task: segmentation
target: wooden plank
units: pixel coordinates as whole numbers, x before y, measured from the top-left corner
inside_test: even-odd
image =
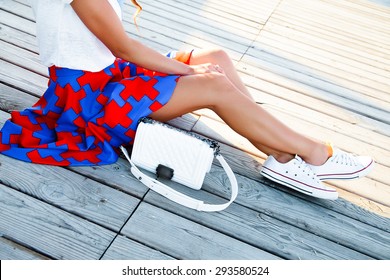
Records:
[[[223,27],[214,26],[212,23],[208,23],[203,26],[198,22],[189,20],[181,15],[169,14],[170,18],[162,17],[161,7],[154,7],[150,6],[145,12],[137,21],[140,28],[140,35],[168,46],[172,49],[205,48],[208,47],[224,47],[234,59],[238,60],[241,55],[246,51],[249,45],[255,37],[245,38],[240,35],[233,34],[226,36],[227,33],[220,29]],[[135,33],[135,29],[130,27],[134,24],[130,13],[128,15],[125,11],[124,24],[125,28],[132,37]],[[176,44],[168,43],[176,41]],[[181,42],[178,42],[178,37]]]
[[[379,144],[373,143],[369,140],[375,138],[370,138],[367,142],[349,137],[348,132],[336,131],[326,126],[322,127],[314,122],[305,121],[303,118],[282,111],[283,109],[275,107],[275,106],[263,105],[263,108],[295,130],[312,137],[319,139],[332,139],[336,145],[344,150],[361,154],[365,154],[366,153],[372,155],[380,166],[380,170],[385,171],[383,168],[387,169],[390,165],[388,160],[390,151]],[[264,154],[258,151],[257,148],[242,136],[235,132],[222,121],[211,118],[206,115],[207,117],[201,117],[192,130],[198,133],[215,139],[220,142],[233,146],[257,156],[262,157]],[[387,183],[390,183],[390,178],[383,173],[382,180]],[[313,134],[308,134],[309,127]],[[351,143],[353,143],[353,150],[351,147]],[[386,143],[384,138],[384,144]]]
[[[15,240],[19,244],[25,244],[30,248],[54,259],[99,259],[103,253],[115,236],[115,233],[111,231],[45,203],[0,184],[0,231],[5,238]]]
[[[121,228],[138,204],[139,200],[132,197],[121,192],[110,188],[102,184],[79,175],[63,168],[55,166],[39,165],[19,161],[1,154],[0,155],[0,182],[38,199],[49,203],[111,229],[117,231]],[[0,111],[0,127],[8,118],[8,114],[4,113]]]
[[[339,134],[333,132],[333,130],[329,130],[308,124],[301,124],[302,120],[277,111],[267,109],[274,115],[285,122],[288,125],[298,131],[308,131],[304,128],[310,127],[310,131],[320,139],[332,139],[337,146],[347,151],[363,154],[372,154],[377,161],[374,171],[367,177],[358,180],[348,181],[333,181],[329,184],[348,191],[354,193],[385,206],[390,206],[390,193],[388,189],[390,182],[390,176],[386,175],[389,173],[388,157],[382,155],[388,153],[379,147],[372,146],[368,144],[362,144],[357,141],[349,140],[348,136],[341,137]],[[245,151],[248,151],[255,156],[265,158],[263,154],[256,149],[249,141],[236,133],[225,124],[202,116],[195,126],[193,131]],[[262,159],[258,164],[264,163]],[[353,145],[353,151],[349,150]],[[256,164],[251,167],[255,168]]]
[[[35,51],[37,54],[38,50],[32,41],[36,46],[35,29],[35,23],[33,19],[31,7],[23,8],[19,8],[19,6],[24,6],[19,3],[13,1],[5,2],[7,11],[0,10],[0,16],[3,20],[1,26],[5,28],[7,32],[0,33],[1,39],[7,42],[10,42],[28,50]],[[146,44],[163,53],[164,53],[172,49],[178,48],[178,46],[183,45],[182,41],[172,38],[165,39],[164,43],[156,43],[156,34],[160,34],[153,30],[149,32],[146,28],[142,34],[136,33],[132,22],[129,24],[124,24],[126,30],[131,36],[136,38]],[[17,22],[18,29],[12,27],[14,22]],[[19,13],[19,15],[13,13],[15,8]],[[158,29],[158,25],[154,23],[154,28]],[[25,18],[31,18],[31,20],[25,20]],[[23,38],[24,33],[27,39]]]
[[[325,129],[334,131],[339,134],[343,134],[351,138],[351,140],[377,147],[386,151],[390,149],[387,145],[389,139],[389,135],[383,135],[373,124],[374,122],[355,113],[346,112],[334,106],[289,90],[284,89],[276,85],[260,80],[254,79],[248,83],[255,85],[256,83],[260,85],[261,91],[257,89],[251,89],[252,95],[263,107],[273,111],[281,111],[287,115],[291,115],[307,122],[310,126],[314,125]],[[389,129],[390,125],[383,125],[383,129]],[[244,77],[244,80],[248,81],[248,77]],[[287,97],[284,99],[280,97],[285,96]],[[277,116],[279,119],[283,116]]]
[[[348,5],[348,6],[356,9],[363,10],[369,13],[369,15],[380,16],[384,18],[390,18],[389,14],[390,2],[387,0],[346,0],[344,4]]]
[[[111,229],[118,232],[136,207],[139,201],[134,198],[119,191],[115,190],[65,169],[52,166],[46,166],[24,163],[0,154],[0,182],[33,197],[75,214],[79,216]]]
[[[37,74],[25,69],[19,67],[3,60],[0,60],[0,67],[2,70],[0,76],[0,82],[13,87],[29,93],[35,96],[39,97],[44,93],[47,88],[47,84],[48,80],[47,77]]]
[[[335,39],[343,40],[346,44],[351,45],[355,44],[355,47],[361,49],[366,49],[366,52],[370,53],[377,54],[382,57],[386,57],[387,53],[381,44],[376,43],[369,40],[362,40],[359,36],[354,36],[348,33],[347,30],[339,29],[329,26],[325,23],[321,23],[316,21],[312,19],[306,21],[305,17],[300,17],[293,13],[294,14],[289,15],[287,10],[282,13],[275,13],[270,20],[270,22],[282,22],[287,25],[295,28],[304,29],[306,33],[313,34],[318,34],[318,36],[327,37]]]
[[[318,1],[313,5],[306,5],[305,8],[316,11],[321,11],[321,16],[328,16],[328,14],[334,18],[339,20],[346,21],[353,23],[357,23],[360,25],[374,27],[374,31],[375,30],[383,32],[390,34],[390,26],[382,24],[390,18],[384,14],[376,13],[375,17],[368,9],[361,10],[353,8],[349,5],[345,5],[349,2],[345,1],[341,1],[337,2],[333,1],[323,1]],[[290,2],[294,5],[294,0]]]
[[[386,145],[388,142],[388,137],[366,129],[356,129],[351,124],[340,122],[336,119],[325,116],[307,108],[301,107],[292,110],[286,109],[291,103],[287,101],[279,103],[268,103],[268,100],[274,100],[271,98],[265,98],[267,102],[261,105],[266,111],[268,111],[278,119],[304,134],[308,134],[308,128],[312,128],[315,132],[315,138],[320,139],[331,139],[341,147],[351,152],[373,154],[379,163],[389,167],[386,154],[390,151]],[[265,158],[264,154],[258,151],[258,149],[245,138],[234,131],[229,127],[214,113],[208,110],[197,110],[201,117],[194,127],[193,130],[200,134],[213,138],[221,142],[238,148],[244,151],[257,156]],[[353,149],[348,145],[351,141],[355,142]],[[256,93],[255,96],[256,99],[260,98]],[[316,134],[318,130],[320,134]]]
[[[137,180],[135,180],[129,169],[129,164],[126,159],[120,158],[116,163],[109,165],[88,167],[90,166],[76,167],[67,168],[77,173],[124,192],[139,198],[142,198],[147,190],[147,188]],[[0,109],[5,111],[18,110],[22,110],[30,106],[36,102],[39,99],[3,84],[0,84]],[[174,126],[179,127],[182,129],[191,130],[198,118],[196,115],[188,114],[182,117],[171,120],[168,123]],[[6,115],[0,122],[1,125],[7,117]]]
[[[228,19],[231,19],[232,15],[236,21],[242,21],[247,23],[247,25],[252,25],[255,23],[264,24],[272,12],[280,1],[281,0],[266,1],[262,0],[260,6],[257,0],[255,3],[249,1],[245,1],[245,6],[241,4],[232,3],[228,1],[207,1],[206,3],[203,1],[193,1],[189,3],[183,0],[179,1],[177,0],[167,5],[176,6],[176,2],[182,4],[181,8],[184,10],[195,11],[204,10],[212,14],[216,14]],[[146,0],[142,2],[143,9],[147,11],[149,6],[154,4],[160,6],[166,6],[168,2],[160,1],[151,1]],[[127,6],[128,11],[134,12],[135,10],[131,4]],[[28,5],[27,0],[20,0],[19,2]],[[23,11],[24,7],[19,7],[17,11]],[[259,25],[254,25],[256,27]]]
[[[221,149],[234,171],[245,176],[262,181],[259,172],[263,159],[248,154],[236,149],[230,147],[226,145],[221,144]],[[390,208],[359,196],[353,195],[355,194],[345,192],[339,188],[340,196],[341,197],[355,204],[385,217],[390,217]],[[336,207],[338,211],[347,215],[363,221],[367,223],[371,223],[375,224],[375,219],[358,207],[355,208],[351,207],[353,211],[347,207],[341,201],[340,207]],[[219,139],[212,133],[216,127],[210,126],[209,125],[208,133],[202,133],[207,135],[212,137],[210,138]],[[189,130],[191,128],[176,123],[176,126]],[[356,181],[354,181],[352,191],[356,186]],[[228,139],[234,139],[231,134]],[[334,204],[330,208],[335,209]],[[360,186],[365,186],[363,182]],[[209,121],[205,122],[209,124]]]
[[[380,98],[381,93],[383,96],[390,87],[385,84],[390,81],[386,74],[390,68],[388,63],[379,67],[373,62],[367,62],[372,60],[365,60],[363,56],[352,55],[352,52],[346,53],[331,46],[326,46],[326,44],[318,44],[314,40],[308,39],[309,43],[304,40],[299,40],[298,36],[291,39],[286,36],[280,36],[280,34],[264,30],[261,37],[254,45],[257,51],[259,49],[264,52],[268,52],[280,57],[291,63],[295,63],[297,66],[301,66],[303,70],[310,71],[315,75],[321,74],[325,78],[332,77],[328,79],[334,83],[346,86],[345,83],[339,82],[338,78],[343,76],[346,81],[356,81],[356,85],[359,85],[360,91],[372,97]],[[379,92],[379,97],[369,93],[369,88],[377,88]],[[355,78],[362,76],[360,81]],[[350,73],[351,77],[347,76],[346,73]],[[365,85],[365,81],[371,82]],[[291,47],[286,48],[286,44]],[[335,71],[332,73],[331,69]]]
[[[383,31],[383,29],[380,31],[374,29],[370,26],[360,22],[345,19],[348,15],[337,15],[337,9],[332,9],[331,13],[326,9],[320,11],[321,1],[315,1],[311,2],[306,5],[299,5],[299,1],[290,0],[288,1],[283,1],[278,10],[277,13],[282,13],[285,15],[299,16],[311,21],[330,27],[335,30],[344,32],[350,36],[359,38],[362,40],[367,40],[372,41],[373,44],[380,45],[384,43],[383,47],[388,50],[390,46],[388,42],[382,40],[386,37],[387,32]]]
[[[390,125],[371,118],[365,114],[364,109],[360,104],[353,103],[347,100],[344,100],[348,107],[354,109],[353,111],[341,108],[324,98],[320,99],[315,95],[310,94],[311,90],[299,88],[292,82],[287,79],[283,79],[278,75],[274,73],[244,64],[240,63],[236,67],[241,70],[241,77],[250,90],[253,95],[260,104],[268,104],[281,107],[288,111],[294,112],[294,114],[300,114],[301,110],[308,111],[304,108],[309,108],[312,112],[316,111],[320,116],[317,115],[318,118],[308,118],[319,122],[324,116],[328,116],[330,123],[338,122],[337,127],[340,122],[350,126],[348,130],[355,131],[354,127],[363,128],[369,133],[374,132],[374,135],[383,135],[381,138],[390,136]],[[354,131],[353,136],[359,138]]]
[[[308,259],[312,260],[325,259],[370,259],[370,257],[323,238],[317,236],[287,223],[280,221],[269,216],[265,213],[257,212],[240,205],[234,203],[225,210],[219,213],[203,213],[183,207],[151,191],[146,196],[145,201],[162,208],[172,213],[176,213],[185,218],[242,241],[251,245],[287,259]],[[181,187],[176,186],[176,189],[188,195],[206,201],[214,200],[212,195],[204,191],[192,191],[185,187]],[[317,211],[322,211],[320,207]]]
[[[353,45],[348,45],[343,41],[330,40],[327,38],[322,38],[318,35],[309,35],[305,32],[300,31],[296,31],[292,28],[282,25],[269,22],[266,30],[263,30],[259,46],[262,50],[276,53],[290,60],[314,69],[330,76],[335,78],[342,77],[347,80],[351,80],[364,89],[363,85],[369,88],[376,88],[383,91],[387,89],[384,84],[387,78],[380,79],[374,75],[380,72],[386,73],[390,68],[390,59],[380,58],[376,55],[360,50]],[[345,64],[349,64],[349,60],[356,61],[369,66],[362,68],[351,67],[352,71],[348,71],[349,75],[345,75],[345,72],[339,70],[347,69]],[[357,79],[356,76],[363,71],[367,73],[366,77],[359,76],[362,80]],[[341,59],[335,60],[330,56],[338,55]],[[291,48],[286,47],[286,42],[288,42]],[[369,85],[363,82],[369,80]]]
[[[22,1],[14,0],[0,0],[0,5],[3,11],[4,10],[13,13],[13,14],[18,15],[26,19],[31,21],[35,21],[34,15],[32,10],[30,6],[29,0],[20,0]]]
[[[387,110],[388,103],[382,104],[375,100],[366,96],[362,96],[353,91],[343,88],[328,81],[310,77],[306,74],[302,74],[299,69],[289,69],[281,65],[272,64],[272,56],[267,56],[262,60],[258,59],[253,56],[249,57],[246,55],[243,59],[244,64],[238,66],[254,78],[267,80],[266,77],[271,77],[274,79],[269,81],[287,90],[302,93],[303,97],[308,96],[319,100],[365,116],[383,123],[389,124],[390,114]],[[258,88],[260,85],[253,85]]]
[[[177,259],[274,259],[280,259],[276,256],[225,235],[173,214],[143,202],[124,227],[121,233],[145,244],[151,247],[164,252]]]
[[[163,253],[148,247],[132,240],[124,236],[120,235],[115,238],[115,240],[110,246],[101,259],[104,260],[173,260],[173,258]]]
[[[361,106],[367,104],[366,106],[376,110],[377,112],[384,111],[382,115],[386,116],[386,113],[390,106],[390,104],[386,98],[386,90],[389,86],[386,86],[386,77],[382,80],[384,91],[378,90],[378,97],[375,96],[374,91],[369,89],[368,87],[362,88],[363,92],[350,89],[347,84],[344,86],[342,82],[338,83],[334,82],[331,78],[327,78],[322,75],[311,68],[293,61],[284,59],[282,54],[279,55],[272,52],[263,52],[252,48],[245,56],[242,61],[246,63],[267,71],[273,72],[294,82],[299,87],[309,86],[312,92],[321,92],[324,100],[326,98],[332,97],[336,102],[340,100],[352,100]],[[344,69],[347,73],[349,69]]]
[[[5,25],[19,30],[30,35],[36,36],[36,30],[32,20],[26,19],[25,17],[21,17],[2,9],[0,11],[0,23],[4,24]],[[1,6],[6,8],[6,5],[12,4],[13,6],[12,10],[15,6],[13,5],[18,5],[13,2],[9,2],[5,0],[2,0],[3,2]],[[32,10],[27,13],[31,14]]]
[[[345,0],[342,4],[350,8],[351,9],[356,9],[356,10],[365,12],[369,16],[380,17],[384,19],[388,18],[389,20],[390,18],[390,14],[388,13],[390,9],[390,2],[387,0]],[[326,1],[332,3],[339,4],[339,1],[335,0],[337,1]]]
[[[311,197],[306,197],[302,199],[298,196],[293,195],[274,189],[275,183],[268,181],[266,186],[255,181],[239,175],[237,175],[237,179],[241,187],[239,196],[237,198],[236,203],[258,212],[264,213],[271,217],[292,225],[334,242],[355,250],[372,257],[382,259],[388,259],[390,256],[390,219],[385,218],[371,214],[376,221],[373,226],[358,221],[336,212],[328,208],[332,205],[337,208],[337,204],[349,204],[345,200],[341,199],[334,201],[330,201],[318,199]],[[226,175],[220,170],[214,170],[206,178],[205,184],[202,188],[207,191],[227,199],[229,195],[228,185],[226,187]]]
[[[150,12],[169,15],[169,18],[174,19],[181,19],[179,21],[190,26],[196,26],[201,30],[216,34],[227,38],[233,34],[247,36],[250,34],[257,35],[259,24],[254,25],[248,21],[244,24],[242,19],[237,19],[236,17],[220,16],[216,14],[205,11],[201,9],[191,8],[187,1],[185,4],[180,2],[171,0],[163,1],[157,1],[145,0],[143,5],[145,13]],[[224,32],[227,28],[230,32]],[[239,42],[241,38],[240,38],[235,42]]]
[[[125,193],[129,194],[138,198],[142,199],[145,194],[149,189],[141,183],[136,179],[134,177],[130,171],[130,166],[126,159],[120,157],[117,162],[109,165],[87,167],[89,166],[69,167],[68,169],[81,175],[111,187]],[[124,207],[129,209],[130,204]]]
[[[32,72],[36,73],[45,77],[49,76],[48,75],[48,68],[41,63],[38,55],[29,51],[16,47],[10,44],[0,40],[0,47],[2,51],[0,55],[0,59],[11,63],[20,67],[21,68],[25,68]]]
[[[319,204],[320,205],[344,215],[381,229],[388,231],[390,231],[389,227],[380,227],[387,224],[390,217],[390,208],[384,205],[344,190],[335,186],[338,189],[340,200],[328,202],[324,200],[318,200]],[[312,198],[294,191],[265,179],[259,174],[262,163],[265,159],[247,153],[233,147],[220,143],[221,152],[235,173],[251,179],[266,185],[299,197],[312,203],[317,203]],[[352,184],[356,184],[356,180],[351,182]],[[217,161],[213,162],[217,165],[219,165]],[[366,185],[368,190],[370,185]],[[349,185],[345,181],[344,184]]]
[[[216,36],[221,31],[214,31],[204,36],[205,32],[215,27],[209,25],[201,30],[198,25],[195,27],[191,26],[191,21],[179,14],[177,19],[173,16],[174,14],[170,13],[170,17],[161,17],[161,6],[167,6],[161,3],[157,7],[153,8],[152,2],[150,8],[145,10],[142,17],[138,21],[141,33],[137,33],[132,20],[132,14],[126,8],[124,11],[124,25],[127,32],[131,35],[159,51],[163,53],[173,49],[182,49],[218,46],[222,45],[231,50],[231,55],[237,59],[246,51],[248,45],[255,38],[247,39],[243,39],[244,45],[236,43],[242,37],[236,36],[234,41],[231,37],[225,38],[220,35]],[[3,19],[2,23],[11,26],[15,22],[19,22],[20,29],[30,34],[35,34],[35,26],[33,19],[32,11],[28,10],[25,6],[13,1],[4,2],[4,7],[7,11],[0,11],[0,14]],[[158,16],[155,13],[149,14],[149,10],[153,11],[156,8]],[[202,21],[203,17],[199,17],[196,22]],[[17,13],[17,15],[5,12],[10,11]],[[177,29],[178,22],[182,25]],[[190,22],[190,26],[185,25]],[[144,6],[148,6],[146,2]],[[182,26],[186,26],[185,30]],[[187,38],[184,40],[179,38]],[[219,30],[217,27],[215,30]]]
[[[261,24],[260,24],[255,20],[251,20],[249,14],[255,15],[255,11],[251,10],[245,11],[245,14],[240,14],[230,6],[226,6],[220,5],[218,9],[209,2],[205,2],[201,3],[194,1],[175,0],[161,1],[145,1],[145,9],[147,10],[148,6],[155,4],[159,6],[173,6],[179,9],[201,16],[203,18],[210,19],[218,24],[222,24],[227,26],[232,27],[249,32],[257,30]],[[255,18],[258,19],[259,17]]]
[[[38,48],[35,36],[28,34],[25,33],[19,30],[5,25],[1,23],[0,24],[0,39],[5,42],[7,42],[24,49],[29,50],[33,52],[38,53]],[[1,15],[1,10],[0,13]]]
[[[16,243],[6,239],[2,237],[0,237],[0,260],[45,260],[49,259],[47,257],[42,255],[27,248]]]
[[[217,13],[222,10],[226,17],[232,15],[239,17],[244,18],[255,23],[264,24],[267,20],[277,4],[278,4],[279,0],[273,1],[260,1],[263,3],[252,3],[248,1],[245,2],[245,6],[238,2],[233,3],[228,1],[192,1],[189,3],[188,1],[180,0],[181,3],[191,4],[191,6],[195,7],[199,10],[206,10],[212,13]]]
[[[19,90],[13,88],[2,83],[0,83],[0,110],[2,110],[8,112],[15,110],[20,110],[28,107],[34,104],[38,99],[35,97],[28,94],[24,93]]]
[[[347,216],[373,226],[378,226],[376,218],[381,217],[386,217],[379,220],[389,218],[390,218],[390,207],[384,205],[356,194],[352,192],[346,191],[341,188],[336,187],[339,193],[339,198],[336,202],[332,202],[328,205],[326,201],[319,201],[320,205]],[[312,203],[314,202],[311,198],[299,193],[293,191],[283,186],[277,184],[273,184],[261,176],[259,172],[264,159],[244,152],[225,144],[220,143],[221,152],[231,167],[235,174],[239,174],[263,184],[276,188],[282,191],[299,197]],[[365,187],[369,190],[370,184]],[[215,165],[219,165],[217,161]]]
[[[342,51],[344,55],[349,56],[366,61],[371,64],[386,66],[388,64],[389,58],[388,54],[380,49],[371,49],[372,46],[366,41],[362,41],[357,38],[353,40],[353,39],[331,32],[314,25],[309,25],[309,23],[302,23],[293,19],[286,18],[275,16],[267,22],[267,30],[276,34],[280,33],[292,39],[302,39],[299,41],[304,41],[306,38],[306,44],[311,44],[315,43],[319,47],[323,47],[329,45],[333,47],[338,51]],[[377,59],[379,55],[380,60]]]

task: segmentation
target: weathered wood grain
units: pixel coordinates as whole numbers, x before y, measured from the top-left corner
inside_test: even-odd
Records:
[[[179,259],[279,259],[276,256],[225,235],[173,214],[145,203],[142,203],[123,229],[121,233],[145,244],[168,254]]]
[[[0,77],[0,82],[8,85],[12,85],[14,88],[21,89],[24,91],[28,92],[33,95],[39,97],[44,93],[47,88],[47,84],[48,80],[46,77],[39,75],[30,71],[19,67],[3,60],[0,60],[0,67],[2,70]]]
[[[330,202],[310,197],[300,198],[268,187],[275,184],[271,183],[267,186],[238,175],[238,179],[240,183],[240,194],[237,199],[237,203],[249,208],[290,224],[337,243],[357,250],[373,257],[386,259],[390,257],[390,219],[378,217],[376,224],[380,224],[386,231],[366,224],[333,211],[324,207],[319,207],[323,203],[330,203]],[[229,193],[226,174],[225,176],[221,170],[215,170],[211,176],[207,176],[204,186],[204,189],[220,196],[227,198]]]
[[[26,68],[30,71],[41,75],[47,77],[48,75],[48,70],[41,62],[37,54],[20,48],[16,48],[12,45],[6,42],[0,41],[0,47],[2,50],[0,57],[1,59],[9,62],[22,68]]]
[[[115,164],[100,166],[71,167],[67,168],[75,172],[104,184],[132,195],[136,197],[141,198],[146,194],[147,188],[137,180],[133,176],[130,172],[127,160],[120,158]],[[1,83],[0,85],[0,109],[5,111],[18,110],[22,110],[30,106],[36,102],[38,98],[19,91]],[[198,118],[198,116],[191,114],[187,114],[183,116],[169,121],[171,125],[178,127],[182,129],[191,130]],[[4,114],[0,114],[0,124],[3,124],[6,119],[8,119],[8,115]]]
[[[230,2],[220,1],[191,1],[191,3],[184,0],[175,1],[187,5],[182,7],[189,11],[194,11],[198,13],[201,11],[205,11],[209,13],[209,18],[215,14],[221,17],[225,20],[236,21],[244,23],[249,26],[257,27],[261,24],[264,24],[269,16],[270,10],[272,11],[273,5],[278,1],[267,1],[271,6],[267,9],[264,4],[263,6],[250,4],[249,0],[246,4],[246,7],[243,7]]]
[[[346,77],[340,69],[343,65],[333,65],[336,67],[331,67],[331,61],[328,56],[337,54],[344,58],[369,65],[368,69],[383,72],[389,69],[389,57],[385,53],[381,55],[381,60],[377,59],[377,54],[368,52],[362,47],[356,46],[356,44],[349,43],[346,38],[336,37],[331,33],[317,34],[308,32],[308,28],[293,24],[286,20],[280,19],[274,17],[267,23],[267,27],[263,29],[262,38],[271,40],[273,44],[265,44],[265,40],[261,40],[263,46],[273,46],[275,49],[282,50],[288,55],[295,58],[296,60],[308,62],[310,59],[313,66],[322,65],[317,69],[322,72],[330,74],[337,77],[342,77],[346,80],[352,80],[360,85],[364,85],[363,81],[367,80],[368,77],[360,77],[364,80],[357,79],[356,75],[349,75]],[[283,43],[287,41],[302,43],[298,46],[305,47],[305,51],[311,50],[307,57],[299,56],[299,52],[296,49],[296,44],[293,48],[289,48]],[[366,85],[371,87],[378,85],[383,86],[373,74],[369,73],[369,80],[372,84]],[[313,56],[317,51],[313,50],[313,47],[319,48],[325,56]],[[351,69],[356,72],[360,69]],[[331,69],[334,70],[333,74]]]
[[[97,182],[60,167],[34,164],[19,161],[1,154],[0,155],[0,183],[11,187],[31,196],[92,221],[110,229],[118,231],[138,205],[139,200],[122,192],[115,190]],[[9,115],[0,111],[0,125],[2,125]]]
[[[282,65],[275,64],[273,55],[266,55],[267,57],[259,58],[259,53],[252,53],[256,50],[251,49],[243,59],[243,62],[272,73],[276,73],[278,77],[278,82],[275,84],[282,85],[295,91],[302,92],[317,99],[333,104],[340,107],[348,109],[353,112],[364,112],[365,115],[376,120],[389,124],[388,118],[389,114],[386,109],[388,105],[386,102],[382,105],[382,104],[365,96],[363,97],[348,89],[338,86],[327,80],[323,80],[319,78],[311,77],[315,74],[303,73],[305,67],[299,65],[292,69]],[[259,72],[253,72],[254,74],[259,75]],[[308,67],[305,71],[311,71]],[[282,63],[286,63],[285,59]]]
[[[370,259],[367,255],[362,254],[338,244],[294,226],[271,217],[264,213],[255,211],[241,205],[233,204],[224,211],[217,213],[204,213],[185,208],[177,204],[170,201],[154,192],[149,192],[146,197],[145,201],[190,220],[237,239],[256,247],[280,256],[287,259],[308,259],[312,260],[317,259]],[[214,197],[209,193],[202,191],[196,193],[190,192],[188,188],[177,188],[182,192],[193,197],[206,201],[214,201]]]
[[[0,182],[31,196],[60,208],[113,230],[119,230],[131,214],[138,204],[138,200],[121,192],[112,189],[99,183],[65,169],[51,166],[45,166],[23,163],[0,154]]]
[[[45,260],[49,259],[47,257],[33,251],[16,243],[6,239],[2,237],[0,237],[0,260]]]
[[[115,236],[115,233],[111,231],[36,199],[0,184],[0,234],[7,238],[8,236],[20,244],[26,244],[30,248],[45,255],[55,259],[99,259]]]
[[[360,221],[388,231],[390,231],[388,225],[388,221],[390,217],[390,207],[384,205],[348,191],[343,190],[342,188],[336,187],[338,190],[340,199],[333,201],[314,200],[306,196],[279,185],[275,184],[261,176],[260,173],[261,164],[264,160],[264,159],[251,155],[225,144],[220,144],[222,153],[234,172],[241,175],[261,183],[278,189],[306,200],[307,199],[309,203],[319,203],[320,205],[347,216]],[[352,184],[356,184],[357,180],[349,182]],[[219,166],[218,162],[213,162]],[[369,189],[369,185],[365,188]]]
[[[101,260],[172,260],[173,258],[163,253],[148,247],[132,240],[124,236],[120,235],[115,238],[115,239],[103,256]]]
[[[14,28],[6,25],[2,23],[0,23],[0,38],[5,42],[7,42],[19,47],[29,50],[33,52],[38,53],[37,41],[35,36],[31,35]],[[0,11],[0,16],[2,12],[3,11]]]
[[[386,21],[386,19],[372,16],[370,17],[365,16],[361,17],[357,17],[357,14],[349,10],[346,14],[340,6],[332,5],[322,2],[314,3],[314,5],[298,5],[299,1],[283,1],[278,10],[278,12],[282,12],[288,15],[290,14],[294,16],[298,15],[312,22],[321,23],[323,26],[330,27],[336,32],[341,32],[352,37],[360,38],[363,41],[369,41],[373,44],[380,45],[383,40],[383,35],[388,34],[388,26],[380,24]],[[390,44],[386,43],[383,47],[384,48]],[[328,20],[331,16],[332,20]]]
[[[13,9],[20,7],[21,5],[14,1],[1,0],[1,5],[2,9],[0,11],[0,23],[17,29],[31,35],[36,35],[36,32],[35,25],[31,24],[33,22],[32,19],[28,19],[22,16],[22,17],[17,15],[17,11],[14,15]],[[27,12],[29,16],[30,14],[32,17],[32,11],[30,7],[29,7],[25,9],[24,8],[22,13]],[[13,12],[8,12],[8,11],[12,11]],[[22,11],[18,11],[19,13]]]
[[[15,110],[21,110],[30,106],[36,103],[38,99],[35,97],[28,94],[25,94],[19,90],[1,83],[0,84],[0,110],[2,110],[6,112],[9,112]]]
[[[336,133],[332,130],[323,127],[318,130],[318,125],[313,125],[293,116],[285,114],[281,112],[267,108],[272,113],[291,127],[295,128],[299,131],[311,131],[312,135],[320,139],[332,139],[335,144],[339,143],[338,147],[348,151],[363,154],[369,154],[373,156],[377,162],[374,171],[368,177],[356,180],[345,182],[333,181],[331,184],[379,203],[385,206],[389,206],[390,200],[390,193],[387,186],[390,184],[389,167],[384,165],[389,161],[386,155],[386,150],[378,146],[371,146],[371,144],[362,144],[358,141],[347,136],[341,137],[341,134]],[[256,170],[258,165],[263,163],[264,155],[260,152],[247,140],[236,133],[225,124],[213,119],[202,116],[193,129],[195,132],[217,140],[221,142],[247,152],[256,157],[261,158],[259,163],[255,163],[251,166],[247,166],[248,169]],[[349,149],[353,146],[353,151]]]
[[[241,75],[244,81],[252,90],[253,94],[258,96],[257,101],[261,103],[280,104],[286,111],[294,110],[299,111],[294,108],[300,107],[304,111],[308,108],[321,114],[352,124],[351,129],[356,126],[360,126],[364,128],[384,135],[388,137],[390,136],[389,124],[385,123],[380,120],[371,118],[366,112],[369,108],[363,106],[363,105],[347,99],[342,100],[345,106],[341,108],[332,102],[316,97],[310,88],[303,88],[293,80],[286,79],[271,71],[257,67],[245,63],[241,63],[236,66],[241,71]],[[287,100],[289,106],[285,106]],[[348,109],[353,109],[352,111]]]

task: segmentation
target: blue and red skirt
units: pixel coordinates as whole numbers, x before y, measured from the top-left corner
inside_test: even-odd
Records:
[[[10,118],[0,131],[0,153],[27,162],[64,166],[100,165],[115,163],[118,158],[118,146],[127,145],[133,142],[139,119],[148,115],[158,110],[168,102],[172,95],[180,76],[176,75],[169,75],[148,70],[126,61],[118,59],[112,65],[99,72],[90,72],[57,67],[53,66],[49,68],[50,79],[47,90],[35,105],[22,111],[13,111]],[[189,64],[191,53],[170,53],[168,56]]]

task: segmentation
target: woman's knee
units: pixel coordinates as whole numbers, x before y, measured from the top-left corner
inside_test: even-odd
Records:
[[[193,57],[190,61],[195,64],[202,63],[207,63],[207,62],[211,63],[224,65],[227,62],[231,61],[231,60],[228,54],[223,49],[219,48],[209,48],[211,49],[207,49],[194,52]]]
[[[180,78],[176,88],[171,98],[168,103],[156,112],[153,113],[149,116],[161,121],[165,121],[195,110],[206,108],[214,110],[220,106],[226,100],[228,95],[226,93],[234,90],[230,82],[225,75],[218,73],[210,73],[202,75],[195,75],[183,76]]]
[[[214,72],[203,75],[200,75],[194,78],[190,83],[186,85],[186,89],[187,93],[192,92],[194,97],[199,100],[207,100],[207,104],[212,107],[221,103],[221,100],[225,99],[229,99],[229,96],[235,95],[238,91],[228,78],[223,74]],[[211,110],[213,108],[207,107]]]
[[[211,50],[210,54],[215,62],[223,65],[231,60],[229,56],[224,49],[216,48]]]
[[[215,109],[221,106],[225,106],[226,102],[228,103],[232,103],[240,102],[240,98],[244,96],[231,82],[225,75],[217,73],[213,73],[209,81],[207,94],[209,95],[208,98],[210,101],[210,106],[207,108],[215,111]]]
[[[208,75],[209,79],[209,83],[210,91],[220,97],[222,92],[223,93],[233,93],[237,91],[233,84],[231,82],[226,75],[219,73],[211,73],[211,75]]]

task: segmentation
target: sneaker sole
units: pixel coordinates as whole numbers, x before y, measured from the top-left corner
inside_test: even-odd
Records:
[[[348,180],[360,178],[365,176],[373,169],[374,165],[374,161],[372,160],[367,166],[362,169],[359,170],[351,173],[343,173],[335,174],[337,173],[331,174],[317,174],[317,176],[321,181],[332,180]]]
[[[335,200],[338,198],[338,194],[336,190],[331,190],[321,189],[317,187],[312,186],[303,182],[290,178],[272,170],[264,166],[260,173],[260,174],[269,179],[280,184],[293,189],[304,194],[322,199]]]

